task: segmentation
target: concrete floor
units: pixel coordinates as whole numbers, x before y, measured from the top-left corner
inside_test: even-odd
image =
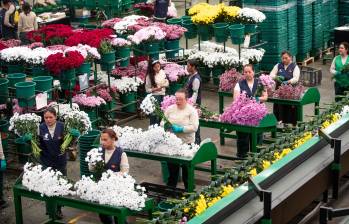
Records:
[[[130,166],[130,173],[139,183],[144,182],[148,182],[162,184],[160,162],[150,162],[146,160],[133,158],[129,158]],[[46,218],[44,204],[33,200],[23,199],[23,215],[25,224],[34,224],[43,222]],[[12,193],[11,188],[18,174],[10,172],[5,175],[5,195],[10,204],[8,208],[0,211],[0,224],[10,224],[15,223],[15,214],[12,199]],[[324,66],[321,62],[317,62],[311,66],[323,70],[323,78],[321,86],[318,87],[321,93],[321,106],[334,100],[334,92],[333,83],[328,72],[329,68],[329,64]],[[98,218],[95,214],[82,212],[74,209],[67,208],[63,208],[63,212],[65,216],[64,221],[67,223],[99,223]],[[214,129],[202,128],[201,133],[202,138],[211,138],[215,142],[220,154],[235,155],[235,141],[231,140],[227,140],[225,146],[220,146],[218,131]],[[210,91],[203,91],[203,105],[208,107],[210,111],[218,111],[218,97],[216,92]],[[79,179],[79,166],[78,162],[68,162],[68,177],[74,180]],[[196,180],[197,188],[207,184],[211,177],[206,173],[196,171]],[[125,124],[130,126],[146,128],[148,124],[148,119],[141,120],[137,119]],[[349,192],[346,192],[343,196],[338,205],[349,207]],[[232,166],[234,162],[219,160],[218,163],[220,168],[228,168]],[[304,111],[306,120],[311,118],[306,116],[313,115],[313,106],[307,106]],[[184,14],[183,4],[178,2],[177,6],[180,16]],[[231,104],[231,99],[225,99],[225,105]],[[197,41],[195,40],[189,40],[189,47]],[[268,104],[268,107],[271,113],[271,104]],[[183,48],[185,44],[183,40],[181,44]],[[183,186],[181,182],[179,187]],[[209,164],[204,165],[209,166]]]

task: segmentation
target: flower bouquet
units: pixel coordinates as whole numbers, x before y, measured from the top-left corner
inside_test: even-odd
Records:
[[[114,18],[107,20],[103,21],[103,23],[101,25],[102,27],[107,28],[113,28],[115,24],[116,23],[121,21],[123,19],[121,18]]]
[[[144,83],[146,77],[147,71],[147,67],[144,67],[140,66],[144,63],[139,62],[137,69],[136,67],[132,65],[128,65],[127,67],[119,67],[115,68],[112,72],[113,75],[119,77],[136,77],[140,78]],[[146,64],[148,63],[147,61]]]
[[[146,188],[136,187],[135,184],[135,179],[128,175],[127,174],[123,175],[119,173],[116,173],[110,170],[108,170],[102,174],[102,176],[98,182],[95,181],[90,177],[83,176],[81,180],[80,180],[75,184],[76,194],[82,199],[101,204],[118,207],[125,207],[137,211],[142,209],[145,205],[145,200],[148,196],[144,193]]]
[[[103,84],[96,86],[96,88],[92,90],[88,90],[86,93],[87,96],[91,96],[96,95],[101,98],[107,102],[111,102],[115,97],[116,89],[116,87],[113,87],[109,88],[107,84]]]
[[[46,48],[40,47],[39,47],[31,50],[29,54],[29,51],[27,57],[26,55],[25,61],[27,64],[32,66],[39,67],[43,66],[45,62],[49,55],[56,53],[57,53],[57,51],[53,51]]]
[[[164,112],[162,104],[161,103],[161,108],[158,102],[153,96],[152,94],[148,94],[143,100],[140,106],[140,108],[144,113],[148,115],[152,114],[156,114],[160,119],[165,121],[166,125],[170,125],[171,124],[164,114]],[[166,102],[168,101],[167,98],[166,98]]]
[[[242,49],[241,53],[241,57],[246,61],[247,61],[251,64],[256,64],[262,61],[263,57],[265,53],[265,50],[261,48],[259,49]]]
[[[131,42],[122,38],[113,38],[111,41],[112,46],[113,46],[116,51],[116,54],[117,58],[121,58],[122,60],[120,63],[121,67],[126,67],[129,65],[130,57],[130,53],[131,49],[130,48],[132,44],[131,43]]]
[[[16,47],[21,45],[21,41],[19,40],[14,39],[10,39],[8,40],[0,40],[0,50],[2,50],[6,48],[11,48]]]
[[[64,129],[65,135],[64,140],[61,146],[61,151],[63,154],[73,139],[75,137],[71,134],[71,130],[75,129],[75,130],[79,131],[79,134],[83,135],[87,133],[91,128],[91,122],[87,114],[83,111],[79,111],[75,110],[76,111],[71,111],[66,113],[63,117],[64,121]]]
[[[49,55],[46,60],[44,64],[48,71],[55,75],[60,75],[62,76],[64,72],[70,71],[78,68],[82,65],[84,61],[84,57],[77,51],[69,51],[65,53],[58,53]]]
[[[177,63],[168,63],[166,64],[165,64],[164,68],[163,68],[166,75],[170,82],[174,82],[183,84],[185,81],[185,77],[189,75],[184,67],[184,66],[176,64]]]
[[[275,81],[268,75],[262,74],[258,79],[258,86],[256,91],[255,96],[261,96],[264,90],[268,91],[268,93],[271,93],[275,85]]]
[[[120,79],[116,79],[114,83],[116,88],[119,93],[124,94],[131,92],[137,92],[138,88],[144,82],[138,77],[123,77]]]
[[[13,130],[15,134],[22,138],[23,141],[30,140],[32,148],[33,155],[37,158],[39,158],[41,150],[38,145],[38,129],[41,121],[41,117],[33,113],[29,113],[20,115],[16,112],[10,119],[10,125],[9,130],[11,131]]]
[[[134,29],[130,29],[130,26],[136,25],[140,22],[144,21],[148,21],[149,19],[148,17],[136,15],[131,15],[123,18],[122,19],[122,20],[115,23],[113,27],[117,34],[127,34],[131,31]]]
[[[220,121],[223,122],[242,125],[249,126],[258,126],[260,121],[268,114],[268,110],[265,104],[257,102],[257,101],[246,96],[246,94],[242,93],[237,100],[234,101],[229,107],[225,109],[223,114],[220,115]]]
[[[119,147],[130,150],[151,153],[156,153],[165,155],[176,156],[180,156],[192,158],[195,155],[199,148],[199,145],[193,144],[189,145],[182,142],[175,134],[165,131],[164,128],[154,125],[156,126],[151,126],[146,130],[136,129],[128,126],[124,127],[114,126],[113,129],[117,133],[119,134],[118,145]]]
[[[255,9],[249,8],[245,7],[247,8],[242,8],[239,12],[238,19],[239,19],[241,23],[248,24],[254,24],[263,22],[266,18],[265,14],[260,11]]]
[[[110,35],[114,34],[112,29],[104,28],[104,29],[84,30],[79,30],[74,32],[69,38],[65,40],[64,44],[68,46],[78,46],[79,44],[88,45],[90,46],[98,49],[100,46],[102,41],[106,39],[110,39]]]
[[[26,163],[24,167],[24,172],[22,180],[22,184],[30,191],[38,192],[43,196],[53,197],[54,196],[59,196],[76,195],[73,189],[73,185],[66,179],[60,171],[56,171],[49,167],[45,169],[40,165],[35,166],[31,163]]]
[[[73,31],[71,26],[69,26],[61,24],[54,24],[50,25],[44,26],[37,30],[28,32],[27,37],[30,41],[35,42],[42,42],[46,45],[48,45],[63,44],[65,40],[69,37],[73,35]]]
[[[89,64],[94,62],[95,60],[99,60],[101,57],[97,49],[98,48],[92,47],[88,45],[78,44],[80,45],[70,47],[66,49],[65,48],[65,53],[68,52],[72,51],[76,51],[80,53],[84,58],[84,62]]]
[[[105,100],[100,97],[96,96],[87,96],[86,94],[82,94],[82,93],[74,96],[72,100],[73,102],[78,104],[80,106],[84,107],[88,107],[92,108],[101,106],[102,104],[106,104]]]
[[[275,98],[283,99],[287,99],[300,100],[303,95],[305,91],[305,90],[304,86],[300,85],[294,85],[288,84],[286,85],[281,85],[278,89],[274,91],[273,96]]]
[[[70,112],[73,111],[80,111],[79,106],[78,104],[74,103],[72,103],[72,107],[70,104],[59,104],[56,102],[52,102],[47,106],[50,107],[54,107],[57,112],[57,116],[58,116],[60,120],[64,121],[64,116]]]
[[[7,48],[0,51],[0,59],[6,63],[12,65],[16,65],[23,64],[26,60],[27,56],[30,55],[31,49],[27,47],[25,47],[19,46],[21,47],[17,47]]]
[[[232,92],[235,86],[239,81],[243,80],[243,76],[239,73],[237,71],[234,67],[233,69],[225,71],[220,77],[220,82],[219,87],[220,91],[228,92]]]
[[[87,162],[89,167],[92,168],[96,180],[98,180],[101,178],[102,174],[105,170],[105,163],[103,159],[103,155],[102,150],[101,148],[94,148],[87,152],[87,155],[85,159],[85,162]]]

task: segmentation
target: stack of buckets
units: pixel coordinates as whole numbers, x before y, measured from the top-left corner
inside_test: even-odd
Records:
[[[86,157],[88,152],[92,149],[95,148],[94,144],[98,138],[100,134],[100,131],[96,130],[91,130],[85,135],[80,136],[78,142],[80,157],[80,176],[84,176],[83,175],[87,176],[91,175],[88,168],[88,164],[85,160]]]
[[[338,21],[338,0],[331,0],[330,3],[330,29],[332,30],[336,27],[337,27],[339,22]]]
[[[298,61],[302,61],[308,57],[308,53],[312,50],[312,39],[313,27],[312,4],[315,1],[302,0],[298,0],[297,4],[298,16],[297,20],[298,22],[298,52],[297,59]]]
[[[338,6],[339,20],[340,24],[338,25],[342,25],[349,24],[349,0],[339,0],[339,8]]]
[[[323,30],[321,17],[322,15],[322,0],[316,0],[316,1],[312,3],[313,7],[313,26],[312,45],[312,50],[315,55],[322,49],[323,45]]]
[[[293,2],[289,2],[290,6],[291,7],[287,10],[288,22],[288,29],[287,27],[288,33],[288,49],[291,53],[293,55],[297,55],[298,53],[298,35],[297,16],[297,4],[296,0],[291,1]]]

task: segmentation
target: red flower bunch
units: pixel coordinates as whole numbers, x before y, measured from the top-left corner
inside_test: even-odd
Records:
[[[74,34],[67,39],[65,40],[64,44],[68,46],[76,46],[79,44],[84,44],[88,45],[92,47],[99,48],[102,40],[110,38],[110,35],[113,35],[113,29],[104,28],[103,29],[87,30],[82,30],[78,32],[74,32]]]
[[[57,75],[61,74],[63,71],[67,71],[67,70],[79,68],[84,62],[84,58],[79,52],[75,51],[69,51],[64,54],[62,53],[58,53],[50,55],[46,60],[44,64],[48,71],[50,71],[52,74]]]
[[[63,44],[65,39],[66,39],[72,35],[73,35],[73,31],[71,26],[60,24],[51,24],[53,25],[48,25],[41,28],[35,31],[32,31],[27,34],[27,38],[33,42],[45,42],[47,46],[48,45],[57,44]]]
[[[143,3],[138,3],[133,6],[134,9],[139,9],[141,13],[142,14],[149,17],[153,15],[154,13],[154,4],[152,3],[147,3],[141,2]]]

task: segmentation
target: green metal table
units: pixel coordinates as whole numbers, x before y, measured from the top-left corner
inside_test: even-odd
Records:
[[[25,197],[46,202],[47,204],[49,219],[45,223],[56,224],[60,224],[65,222],[60,221],[55,218],[55,213],[57,205],[64,206],[86,211],[94,212],[99,214],[103,214],[117,217],[118,223],[125,223],[128,216],[135,215],[137,214],[137,211],[133,211],[127,208],[121,207],[115,207],[91,202],[77,198],[71,197],[51,197],[43,196],[39,193],[34,191],[30,191],[21,184],[21,176],[16,182],[13,188],[15,210],[16,216],[16,224],[23,224],[22,197]],[[148,212],[150,219],[154,208],[154,203],[153,199],[146,199],[145,206],[142,211]]]
[[[226,137],[231,138],[235,138],[235,136],[231,134],[231,132],[236,131],[251,134],[251,148],[252,152],[257,152],[257,135],[266,132],[271,132],[273,137],[275,137],[276,133],[276,128],[277,122],[276,118],[274,114],[267,114],[260,122],[258,126],[244,126],[236,124],[225,123],[213,120],[200,119],[200,127],[214,128],[220,130],[220,137],[221,145],[224,145],[224,141]],[[218,156],[220,158],[229,159],[233,159],[229,157]]]
[[[200,148],[194,156],[193,158],[182,157],[176,156],[171,156],[159,154],[148,153],[128,150],[124,150],[128,157],[133,157],[150,160],[159,161],[169,162],[185,166],[188,168],[188,192],[193,192],[195,188],[195,165],[209,161],[211,162],[211,175],[215,175],[217,171],[217,163],[216,161],[218,153],[215,144],[211,142],[203,143]]]
[[[297,121],[303,121],[303,106],[310,104],[314,104],[315,106],[314,110],[314,114],[317,115],[319,114],[319,108],[318,108],[320,100],[320,95],[319,91],[316,87],[312,87],[308,89],[307,89],[301,99],[297,100],[280,99],[276,98],[268,97],[268,102],[275,103],[273,104],[289,105],[296,106],[297,110]],[[219,100],[219,113],[222,114],[224,110],[224,97],[233,97],[233,93],[227,92],[218,92]]]

